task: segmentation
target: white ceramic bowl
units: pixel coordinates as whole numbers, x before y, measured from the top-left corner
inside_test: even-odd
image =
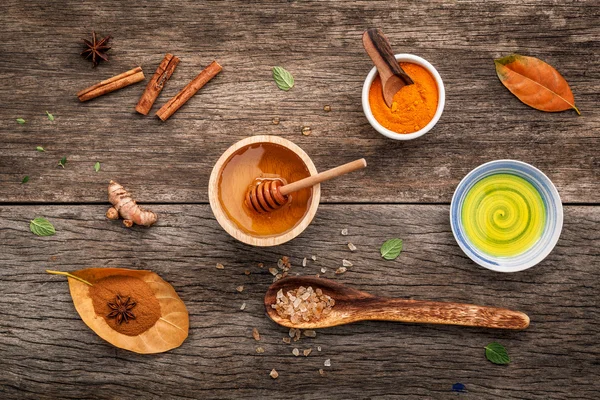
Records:
[[[453,196],[450,209],[450,221],[453,234],[457,242],[465,254],[478,264],[488,269],[500,272],[515,272],[527,269],[542,261],[554,248],[560,236],[563,224],[563,210],[561,200],[557,189],[546,175],[536,168],[524,162],[513,160],[496,160],[481,165],[474,169],[461,180],[456,189]],[[467,237],[464,231],[461,216],[463,203],[468,192],[477,182],[486,177],[500,173],[506,173],[518,176],[526,180],[536,188],[544,203],[546,210],[546,217],[544,229],[541,237],[532,247],[523,253],[512,257],[496,257],[484,253],[474,246]]]
[[[369,90],[377,74],[377,70],[374,66],[367,76],[364,83],[362,91],[362,104],[364,113],[371,126],[383,135],[391,139],[398,140],[409,140],[417,138],[423,135],[432,129],[436,124],[440,118],[444,108],[445,100],[445,91],[443,82],[438,72],[429,62],[422,58],[411,54],[396,54],[395,59],[401,62],[410,62],[421,66],[428,70],[434,78],[436,82],[439,95],[437,110],[432,120],[423,128],[415,132],[407,134],[397,133],[382,126],[373,116],[369,102]]]

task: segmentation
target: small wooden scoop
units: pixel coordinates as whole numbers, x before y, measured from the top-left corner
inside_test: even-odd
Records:
[[[245,201],[246,206],[259,213],[264,213],[273,211],[285,205],[288,201],[287,196],[291,193],[313,186],[317,184],[365,167],[367,164],[364,158],[334,168],[289,184],[284,185],[282,179],[258,180],[251,186],[246,194]]]
[[[528,316],[521,312],[498,308],[456,303],[398,299],[379,297],[354,289],[345,286],[328,279],[312,277],[287,277],[272,284],[265,295],[264,302],[267,313],[272,320],[278,324],[289,328],[312,329],[331,327],[359,321],[372,320],[453,325],[520,330],[528,327],[530,321]],[[288,290],[296,289],[301,286],[312,287],[315,291],[318,287],[327,295],[335,299],[335,304],[329,314],[314,322],[303,322],[294,325],[289,319],[280,317],[275,309],[270,306],[276,302],[277,292],[282,288],[284,295]]]
[[[363,37],[363,46],[377,68],[380,77],[382,82],[383,97],[387,105],[391,108],[394,95],[403,87],[414,83],[412,80],[399,65],[388,41],[381,30],[377,28],[371,28],[364,32]]]

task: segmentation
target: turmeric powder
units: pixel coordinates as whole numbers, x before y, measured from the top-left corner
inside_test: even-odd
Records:
[[[413,133],[425,127],[433,118],[437,109],[439,95],[435,79],[424,67],[413,63],[401,62],[400,66],[413,80],[415,84],[405,86],[394,95],[392,107],[388,107],[383,97],[381,80],[379,76],[374,79],[369,91],[369,104],[374,117],[381,125],[388,129],[401,134]]]

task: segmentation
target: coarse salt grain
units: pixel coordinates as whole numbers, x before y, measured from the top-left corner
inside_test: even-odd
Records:
[[[257,347],[256,349],[256,353],[260,353],[259,354],[266,352],[265,351],[263,347]]]
[[[262,263],[258,263],[258,267],[261,268],[265,267],[264,266],[264,264]]]
[[[312,330],[306,330],[302,333],[304,333],[304,336],[313,338],[316,337],[316,331]]]
[[[299,352],[298,348],[294,348],[292,351],[292,354],[295,356],[299,356]]]
[[[345,267],[339,267],[335,272],[335,274],[342,274],[346,272],[347,270],[347,268]]]
[[[284,343],[289,344],[291,343],[291,338],[289,337],[285,337],[282,339]]]
[[[317,259],[316,255],[312,255],[311,258],[313,261],[317,261]]]
[[[348,229],[342,229],[341,231],[341,235],[346,236],[348,235]]]
[[[235,288],[237,289],[236,290],[241,293],[242,291],[243,293],[244,287],[245,286],[239,286]]]
[[[354,265],[351,262],[345,259],[342,260],[342,265],[345,267],[351,267]]]
[[[320,288],[315,290],[311,287],[306,288],[302,287],[288,291],[285,294],[281,288],[277,293],[275,303],[270,306],[276,310],[279,316],[287,319],[294,323],[317,321],[323,316],[328,315],[336,302],[329,296],[324,294]],[[290,329],[290,337],[292,333]],[[298,329],[298,336],[300,332]]]
[[[319,373],[321,376],[325,376],[325,372],[324,369],[319,369]]]
[[[326,273],[327,269],[328,268],[322,267],[320,271],[322,272],[320,273]]]
[[[277,379],[279,375],[277,371],[274,369],[272,369],[271,373],[270,371],[270,375],[273,379]]]
[[[318,350],[319,352],[322,350],[321,346],[318,346],[317,348],[317,352]]]
[[[260,334],[257,328],[253,328],[252,335],[255,340],[258,341],[260,340]]]
[[[245,302],[241,305],[240,310],[242,310],[243,311],[246,307],[246,303]]]
[[[353,251],[357,250],[357,247],[352,243],[348,243],[348,246],[349,250],[353,252]]]
[[[309,355],[312,351],[312,349],[308,348],[310,349],[306,349],[303,351],[303,355],[306,357],[310,356]]]
[[[278,270],[276,268],[272,267],[270,267],[269,270],[270,273],[274,276],[278,274]]]
[[[244,271],[245,275],[250,275],[251,274],[250,270],[246,270]]]
[[[220,263],[217,263],[216,265],[216,269],[222,269],[220,270],[224,269],[224,265]]]
[[[332,360],[329,359],[325,360],[324,365],[324,366],[329,367],[331,366],[331,361]]]
[[[308,266],[307,265],[307,258],[305,258],[307,257],[303,258],[302,265],[304,267]]]

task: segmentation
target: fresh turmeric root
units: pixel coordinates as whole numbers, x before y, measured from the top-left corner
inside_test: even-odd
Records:
[[[121,184],[111,180],[108,187],[108,200],[113,206],[106,213],[106,217],[112,220],[123,218],[123,224],[128,228],[135,224],[149,227],[157,221],[157,215],[153,212],[145,210],[136,203],[133,199],[130,193],[125,190]]]

